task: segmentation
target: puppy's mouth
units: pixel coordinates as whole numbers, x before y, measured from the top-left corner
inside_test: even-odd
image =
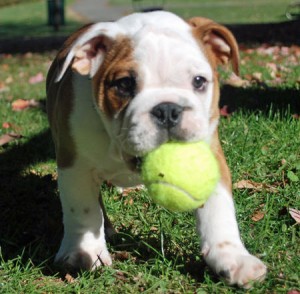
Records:
[[[130,170],[136,173],[140,173],[141,171],[142,161],[142,157],[138,156],[129,156],[129,157],[125,159],[127,165]]]

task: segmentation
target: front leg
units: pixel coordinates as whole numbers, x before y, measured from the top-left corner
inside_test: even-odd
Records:
[[[64,236],[59,250],[56,256],[55,261],[76,270],[81,269],[87,270],[92,269],[103,264],[108,265],[112,263],[111,258],[107,249],[106,244],[104,230],[104,221],[103,212],[99,204],[98,199],[99,184],[96,180],[91,168],[78,162],[73,167],[65,169],[58,169],[58,183],[63,212]]]
[[[256,281],[261,281],[265,278],[266,272],[266,266],[257,258],[248,252],[240,239],[239,231],[236,219],[233,200],[231,195],[222,183],[219,183],[215,192],[204,205],[204,207],[196,210],[197,230],[201,237],[202,243],[202,253],[208,265],[218,274],[226,278],[230,284],[236,284],[242,287],[247,288],[251,287],[251,282]]]

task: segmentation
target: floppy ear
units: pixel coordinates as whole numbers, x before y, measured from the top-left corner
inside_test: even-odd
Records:
[[[92,25],[74,34],[70,39],[66,41],[65,46],[59,54],[57,58],[65,60],[64,61],[55,81],[59,83],[69,66],[75,71],[82,75],[88,75],[92,78],[94,76],[101,65],[105,57],[105,55],[113,44],[117,36],[122,33],[120,27],[114,23],[101,23]]]
[[[231,32],[225,27],[206,18],[198,17],[194,17],[190,19],[189,18],[188,23],[192,26],[194,35],[198,41],[202,41],[214,61],[215,65],[222,64],[227,64],[231,61],[234,73],[239,74],[239,55],[238,46],[235,38]]]

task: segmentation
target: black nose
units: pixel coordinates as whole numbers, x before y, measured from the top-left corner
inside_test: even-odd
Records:
[[[165,128],[170,128],[174,127],[180,122],[182,115],[183,109],[184,108],[179,105],[174,103],[162,103],[154,107],[151,111],[151,113],[154,119],[156,124],[160,127]]]

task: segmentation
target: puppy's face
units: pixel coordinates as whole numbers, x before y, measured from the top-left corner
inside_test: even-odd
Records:
[[[202,139],[207,140],[211,137],[212,131],[210,122],[211,116],[211,107],[213,96],[213,72],[209,63],[193,38],[185,39],[175,32],[163,31],[149,29],[143,33],[141,38],[134,40],[134,47],[133,56],[137,66],[133,76],[129,77],[134,95],[123,112],[119,116],[118,128],[114,128],[118,133],[116,134],[119,142],[125,152],[134,155],[142,155],[167,141],[196,141]]]
[[[74,58],[72,68],[80,74],[92,76],[92,84],[96,108],[104,124],[114,146],[127,162],[134,158],[145,154],[167,141],[194,141],[203,140],[210,142],[218,124],[218,85],[215,69],[219,62],[225,63],[232,55],[232,47],[226,39],[228,34],[233,38],[227,29],[224,37],[222,33],[215,34],[208,24],[223,28],[209,20],[199,19],[187,23],[172,14],[163,12],[159,13],[134,15],[121,20],[114,28],[91,27],[87,33],[73,47],[73,55],[69,59]],[[96,33],[100,29],[102,33]]]

